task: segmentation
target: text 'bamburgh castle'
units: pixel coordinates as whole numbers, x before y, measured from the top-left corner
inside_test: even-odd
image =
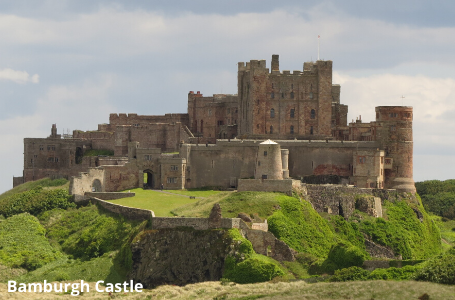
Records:
[[[242,190],[286,190],[288,186],[309,178],[323,182],[328,178],[336,178],[340,182],[364,188],[391,189],[414,193],[413,166],[412,107],[394,106],[376,106],[376,120],[365,124],[360,120],[347,124],[348,107],[340,103],[340,86],[332,83],[332,61],[304,62],[302,71],[279,71],[279,55],[272,55],[271,69],[267,68],[265,59],[238,63],[238,91],[236,95],[216,94],[206,98],[199,92],[190,91],[188,95],[188,113],[163,115],[111,114],[109,124],[100,124],[97,131],[74,131],[72,136],[60,136],[54,124],[49,138],[24,138],[24,176],[14,178],[13,185],[46,177],[72,177],[72,192],[77,194],[87,191],[109,192],[139,187],[177,189],[206,187],[235,188]],[[103,152],[109,155],[89,155]]]

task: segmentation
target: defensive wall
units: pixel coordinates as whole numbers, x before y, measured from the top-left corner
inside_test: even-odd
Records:
[[[125,198],[134,197],[135,195],[135,193],[127,192],[86,192],[85,195],[87,197],[93,198],[97,198],[101,200],[115,200]]]
[[[356,208],[356,202],[363,198],[365,202],[365,212],[370,211],[370,215],[382,216],[382,205],[384,200],[393,201],[400,197],[396,190],[388,189],[390,190],[363,188],[359,188],[352,186],[332,185],[330,184],[324,185],[302,184],[302,190],[312,204],[314,209],[318,212],[327,212],[331,214],[344,216],[345,218],[349,218]]]
[[[238,179],[238,186],[237,190],[240,192],[247,191],[253,191],[276,192],[281,192],[291,196],[293,188],[298,188],[301,184],[299,180],[285,179],[281,180],[265,179]]]
[[[217,144],[201,144],[197,145],[191,144],[182,144],[180,154],[182,158],[186,158],[187,163],[186,182],[186,188],[197,188],[207,186],[219,186],[225,188],[233,187],[232,183],[240,179],[247,179],[254,178],[259,144],[263,140],[248,140],[232,139],[230,140],[217,140]],[[361,141],[303,140],[276,140],[282,149],[289,149],[289,177],[298,178],[313,175],[334,175],[351,177],[357,180],[368,178],[373,182],[376,175],[372,173],[370,177],[364,176],[356,178],[354,174],[353,160],[356,159],[358,150],[370,152],[372,157],[376,155],[379,144],[373,141]]]
[[[96,204],[109,211],[113,213],[119,214],[130,220],[149,220],[154,216],[154,212],[150,210],[128,207],[113,203],[93,197],[90,197],[90,201],[94,204]]]

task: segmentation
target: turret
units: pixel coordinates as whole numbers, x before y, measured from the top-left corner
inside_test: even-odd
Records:
[[[402,106],[381,106],[376,108],[376,120],[377,128],[376,139],[380,142],[381,146],[385,151],[385,187],[397,190],[403,192],[410,192],[415,193],[416,190],[413,178],[413,143],[412,128],[413,108]]]
[[[263,142],[259,145],[258,150],[256,165],[255,175],[255,179],[283,179],[283,163],[281,155],[281,148],[279,144],[270,140],[268,140]]]

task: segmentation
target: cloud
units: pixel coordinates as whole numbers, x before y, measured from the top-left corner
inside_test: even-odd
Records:
[[[10,80],[17,83],[23,84],[29,82],[35,83],[39,83],[39,75],[37,74],[30,76],[28,72],[24,71],[17,71],[9,68],[5,68],[5,69],[0,70],[0,80]]]
[[[444,155],[450,152],[455,153],[455,142],[451,137],[455,122],[454,114],[455,110],[455,104],[453,100],[455,95],[455,78],[433,78],[421,75],[411,76],[405,75],[385,74],[360,77],[354,77],[341,72],[334,72],[333,82],[341,84],[341,102],[349,105],[349,121],[361,115],[364,122],[374,121],[375,117],[374,106],[390,106],[401,105],[413,107],[413,120],[414,152],[418,154],[437,154]]]

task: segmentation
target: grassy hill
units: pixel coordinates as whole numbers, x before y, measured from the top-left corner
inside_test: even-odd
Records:
[[[439,230],[436,225],[442,223],[427,214],[419,199],[407,199],[384,203],[384,218],[374,218],[356,210],[348,221],[342,217],[325,214],[318,214],[306,200],[277,193],[255,192],[187,191],[157,191],[134,189],[136,197],[110,201],[122,205],[150,209],[158,216],[208,217],[214,203],[220,203],[223,217],[235,217],[242,212],[257,221],[268,220],[269,230],[299,253],[295,262],[287,262],[280,266],[281,280],[308,278],[312,274],[332,273],[336,270],[353,266],[360,266],[364,260],[370,258],[365,248],[365,237],[390,248],[407,259],[425,259],[437,255],[441,250]],[[18,230],[0,230],[0,269],[6,276],[0,276],[0,282],[14,277],[26,282],[48,280],[107,280],[111,282],[123,281],[131,263],[130,244],[134,237],[147,226],[147,222],[131,222],[92,205],[77,208],[68,201],[68,183],[64,180],[53,180],[46,179],[19,186],[0,196],[0,212],[9,218],[0,219],[0,228],[14,227]],[[277,263],[250,253],[255,268],[265,264],[272,265]],[[446,229],[444,235],[450,243],[455,240],[449,230],[451,223],[445,222]],[[403,279],[392,274],[394,269],[382,274],[383,278]],[[348,269],[347,277],[355,278],[353,269]],[[367,274],[363,278],[376,278],[371,276]],[[236,278],[235,274],[231,274],[230,278]]]

